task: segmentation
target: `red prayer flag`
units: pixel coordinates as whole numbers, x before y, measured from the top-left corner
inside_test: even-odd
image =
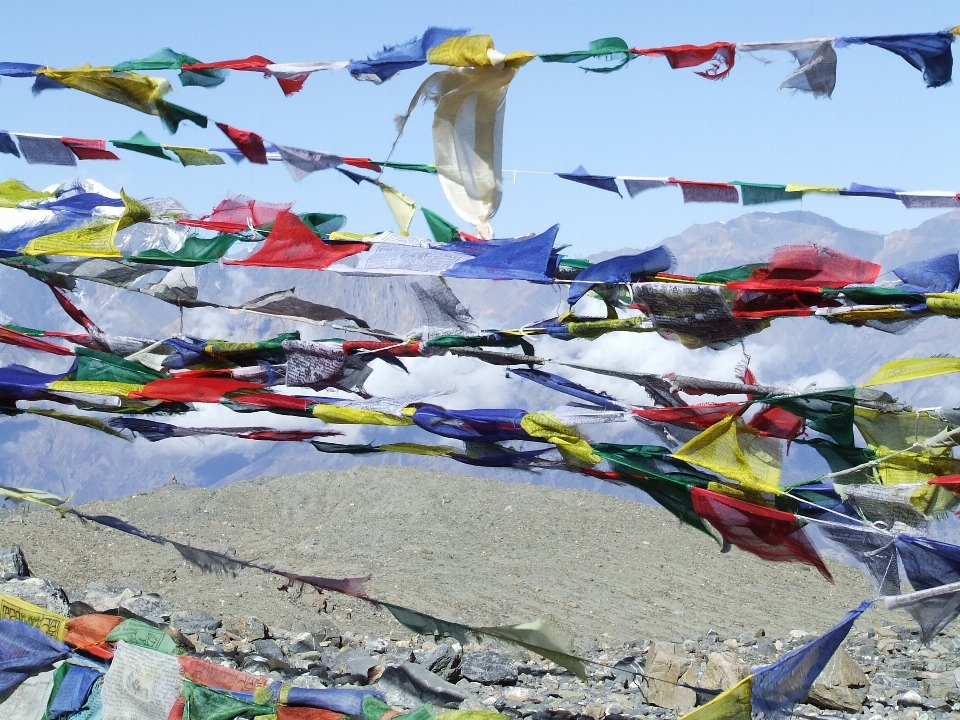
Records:
[[[934,478],[928,481],[928,484],[942,486],[951,492],[960,493],[960,475],[948,475]]]
[[[380,352],[399,357],[420,357],[420,347],[419,343],[409,343],[399,344],[395,342],[387,341],[345,341],[342,345],[344,354],[349,355],[357,353],[358,351],[373,352]]]
[[[808,536],[803,532],[803,524],[794,514],[753,504],[699,487],[693,487],[690,492],[694,510],[700,517],[708,521],[721,535],[726,542],[766,560],[777,562],[798,562],[815,567],[826,579],[833,583],[833,578]]]
[[[245,390],[263,390],[263,385],[230,379],[218,378],[181,378],[163,378],[146,383],[142,391],[130,393],[130,397],[162,400],[169,402],[197,402],[218,403],[225,394]]]
[[[289,706],[281,705],[277,707],[277,720],[339,720],[346,717],[343,714],[324,709],[301,706]]]
[[[322,270],[340,259],[368,250],[368,246],[363,243],[334,243],[328,244],[321,239],[294,214],[288,211],[280,214],[262,247],[247,259],[236,261],[227,261],[223,264],[247,266],[300,268]]]
[[[238,437],[242,439],[277,441],[282,441],[301,442],[317,437],[327,437],[344,435],[343,433],[336,431],[285,430],[287,431],[271,430],[263,430],[238,434]]]
[[[114,657],[106,638],[112,630],[124,621],[123,617],[98,613],[90,613],[70,620],[66,624],[66,632],[64,638],[64,642],[73,647],[79,649],[103,660],[110,660]]]
[[[633,408],[632,413],[638,416],[654,422],[693,424],[700,428],[705,429],[721,421],[727,417],[739,413],[742,409],[744,404],[733,402],[707,403],[689,406],[653,408]]]
[[[354,167],[370,170],[376,172],[382,172],[382,167],[368,158],[361,158],[341,157],[343,163]]]
[[[880,265],[826,247],[812,246],[789,246],[777,248],[770,263],[766,267],[754,269],[748,280],[727,282],[727,288],[742,290],[818,291],[824,288],[841,288],[851,284],[873,283],[881,271]]]
[[[267,164],[266,151],[262,137],[257,134],[250,131],[243,130],[218,122],[217,125],[228,137],[250,162],[258,164]]]
[[[727,42],[716,42],[708,45],[698,46],[688,44],[675,46],[643,49],[631,48],[633,54],[649,56],[658,55],[666,57],[672,69],[692,67],[713,61],[711,67],[704,71],[695,72],[700,76],[713,80],[722,79],[730,72],[735,62],[735,44]]]
[[[277,394],[265,392],[255,392],[253,393],[245,393],[230,398],[231,401],[242,405],[247,405],[253,408],[273,409],[280,411],[293,411],[297,413],[307,413],[308,408],[316,403],[317,399],[303,398],[294,396]]]
[[[177,659],[185,676],[196,684],[228,692],[244,692],[251,693],[269,684],[269,679],[262,676],[255,676],[196,657],[180,655]]]
[[[71,138],[64,137],[60,139],[80,160],[119,160],[120,158],[114,153],[106,149],[106,140]]]
[[[191,219],[184,219],[178,220],[178,224],[221,232],[230,233],[236,233],[248,229],[249,226],[258,227],[275,222],[282,213],[289,211],[292,207],[291,203],[281,204],[270,203],[242,197],[224,199],[211,213],[197,220]]]
[[[66,356],[75,355],[74,351],[44,340],[12,330],[0,326],[0,343],[8,344],[50,353],[57,355]]]
[[[246,71],[265,71],[267,65],[273,64],[271,60],[259,55],[253,55],[243,59],[229,60],[210,63],[196,63],[192,64],[186,63],[182,65],[182,70],[199,70],[226,69]]]
[[[780,407],[768,406],[752,418],[747,424],[758,431],[762,435],[784,439],[791,440],[799,436],[804,430],[805,424],[803,419]]]

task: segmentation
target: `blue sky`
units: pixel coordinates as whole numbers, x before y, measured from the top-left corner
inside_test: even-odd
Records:
[[[504,167],[566,173],[583,163],[592,173],[665,176],[697,180],[889,185],[905,189],[960,189],[955,147],[960,98],[957,85],[927,90],[919,72],[891,53],[870,46],[839,49],[838,82],[832,101],[777,89],[793,63],[765,64],[741,56],[728,79],[711,83],[688,70],[671,70],[663,58],[640,58],[613,75],[586,74],[575,66],[532,62],[520,71],[509,92],[504,137]],[[165,45],[208,62],[259,54],[278,62],[361,59],[383,46],[418,36],[429,24],[491,34],[501,51],[561,52],[584,48],[590,40],[615,34],[634,46],[805,39],[809,37],[930,32],[960,24],[960,9],[955,2],[594,2],[316,2],[178,1],[25,3],[1,1],[0,60],[41,63],[58,68],[82,64],[109,65],[148,55]],[[380,87],[355,81],[345,72],[315,73],[298,95],[285,99],[274,80],[237,71],[218,89],[182,88],[171,71],[171,101],[287,145],[347,155],[384,157],[394,138],[394,116],[404,111],[415,90],[435,67],[406,71]],[[296,201],[297,211],[343,212],[349,219],[348,229],[363,232],[394,227],[381,195],[371,185],[358,188],[331,170],[295,183],[280,164],[188,168],[120,150],[121,162],[81,162],[77,170],[31,165],[0,154],[0,174],[38,187],[86,176],[139,197],[175,196],[196,214],[206,212],[225,196],[240,193],[271,201]],[[632,201],[545,175],[506,176],[503,203],[492,224],[502,238],[561,224],[560,242],[579,255],[626,246],[646,247],[693,224],[729,219],[745,211],[741,206],[683,204],[677,189],[650,191]],[[220,148],[230,143],[213,124],[206,131],[187,124],[172,138],[155,118],[69,89],[30,96],[30,80],[10,78],[0,83],[0,126],[6,130],[122,140],[141,130],[160,142]],[[894,201],[860,198],[811,197],[801,206],[853,227],[884,232],[918,224],[938,211],[907,210]],[[434,176],[388,171],[384,178],[422,204],[455,221]],[[432,162],[429,107],[416,110],[393,158],[400,161]],[[801,210],[799,203],[764,206],[763,210]],[[427,235],[425,223],[418,216],[412,232]]]

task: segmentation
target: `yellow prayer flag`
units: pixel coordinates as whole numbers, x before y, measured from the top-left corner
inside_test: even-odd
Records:
[[[413,421],[405,417],[400,417],[377,411],[330,404],[321,403],[312,407],[311,411],[313,416],[329,424],[357,424],[395,426],[403,426],[412,425]]]
[[[824,186],[797,184],[791,184],[786,185],[784,192],[789,193],[793,192],[806,193],[812,192],[827,193],[837,193],[842,190],[847,189],[842,187]]]
[[[68,87],[82,91],[107,100],[119,103],[148,114],[159,115],[157,104],[173,88],[166,79],[146,76],[131,72],[112,73],[112,67],[92,67],[88,64],[77,68],[61,70],[42,68],[37,72]]]
[[[882,366],[863,386],[866,387],[913,380],[951,373],[960,372],[960,358],[934,358],[908,358],[891,361]]]
[[[683,716],[680,720],[751,720],[752,714],[752,681],[753,675],[751,675],[702,706]]]
[[[739,417],[730,416],[712,426],[693,438],[675,452],[671,457],[708,469],[736,482],[746,490],[778,494],[782,465],[782,460],[779,443],[776,439],[760,436],[753,428],[747,427]]]
[[[121,253],[115,245],[114,238],[118,228],[119,221],[99,221],[83,227],[59,232],[33,239],[25,247],[22,252],[27,255],[63,255],[89,257],[121,257]]]
[[[121,187],[120,193],[124,204],[124,212],[118,223],[118,231],[138,223],[148,221],[151,216],[150,209],[145,205],[139,201],[127,195]]]
[[[380,188],[391,212],[400,228],[401,234],[405,235],[409,235],[409,228],[416,211],[416,203],[411,199],[394,188],[383,183],[378,183]]]
[[[494,43],[490,35],[474,35],[451,38],[428,51],[427,56],[428,63],[458,67],[491,67],[503,65],[515,68],[520,67],[536,57],[536,55],[523,51],[517,51],[508,55],[504,55],[495,50]]]
[[[56,640],[62,641],[66,631],[66,625],[68,618],[9,595],[0,594],[0,620],[13,620],[23,622],[35,627]]]
[[[960,294],[956,293],[930,293],[925,296],[925,298],[928,309],[935,313],[953,317],[960,317]]]
[[[453,448],[445,446],[431,446],[414,443],[401,442],[383,445],[380,446],[380,450],[387,452],[395,452],[418,455],[429,456],[447,456],[456,452]]]
[[[53,197],[52,193],[33,190],[20,181],[15,179],[0,182],[0,207],[17,207],[19,203],[31,200],[43,200]]]
[[[47,388],[52,391],[69,392],[122,397],[129,397],[131,393],[143,391],[144,384],[135,384],[110,381],[86,381],[58,380],[51,383]]]
[[[522,429],[532,436],[546,440],[551,443],[555,444],[566,462],[573,465],[586,466],[598,465],[603,460],[575,428],[565,425],[553,413],[529,413],[523,417],[520,424]]]

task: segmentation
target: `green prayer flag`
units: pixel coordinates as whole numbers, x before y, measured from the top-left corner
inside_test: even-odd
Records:
[[[694,278],[699,283],[725,283],[733,281],[743,281],[749,279],[754,270],[760,269],[767,266],[764,264],[749,264],[741,266],[703,273]]]
[[[182,70],[182,64],[196,64],[201,61],[186,54],[177,52],[169,48],[163,48],[150,56],[142,59],[126,61],[117,65],[112,68],[113,72],[170,69],[180,70],[179,77],[182,86],[214,87],[224,82],[228,71],[220,69],[200,70]]]
[[[208,123],[207,117],[199,113],[163,100],[159,100],[156,104],[157,110],[157,114],[169,132],[176,134],[180,121],[188,120],[199,127],[206,128]]]
[[[126,257],[131,261],[141,263],[192,267],[216,262],[226,254],[238,238],[230,234],[221,234],[213,238],[205,239],[191,235],[186,238],[181,248],[174,252],[155,249],[147,250],[134,256]]]
[[[313,212],[298,215],[299,218],[316,234],[320,237],[327,236],[331,233],[339,230],[346,224],[347,218],[341,214],[333,214]]]
[[[871,305],[904,304],[913,305],[925,302],[924,294],[911,293],[895,287],[877,286],[864,286],[862,287],[825,288],[821,291],[826,295],[832,295],[843,294],[845,298],[852,299],[856,304]]]
[[[800,200],[802,194],[798,192],[787,192],[785,185],[749,183],[738,181],[732,181],[728,184],[740,186],[742,205],[751,205],[794,200]]]
[[[388,161],[370,161],[383,167],[409,171],[412,171],[435,174],[437,171],[435,165],[427,164],[403,163]]]
[[[821,456],[827,464],[831,473],[844,471],[877,459],[877,453],[868,447],[863,448],[840,445],[823,438],[806,439],[802,438],[795,438],[793,442],[809,446]],[[865,468],[857,472],[838,477],[834,481],[842,484],[853,483],[873,483],[877,482],[875,470],[871,468]]]
[[[131,644],[150,649],[170,655],[180,655],[184,652],[171,637],[161,629],[134,618],[130,618],[123,621],[108,634],[106,641],[115,642],[122,640]]]
[[[196,148],[166,145],[161,146],[167,150],[174,153],[179,159],[183,166],[222,165],[226,162],[218,155],[202,148]]]
[[[797,395],[763,398],[762,403],[783,408],[806,420],[813,429],[831,437],[839,444],[852,447],[854,443],[853,427],[855,410],[855,387],[849,387]]]
[[[185,679],[183,683],[182,694],[184,701],[184,709],[182,720],[233,720],[238,717],[253,718],[276,713],[276,705],[261,705],[241,700],[228,692],[216,690],[197,684]]]
[[[422,212],[426,220],[435,241],[445,243],[460,241],[459,229],[454,225],[433,212],[426,208],[421,207]]]
[[[309,442],[319,451],[327,453],[344,454],[365,454],[369,453],[382,452],[380,448],[371,444],[344,444],[320,441],[313,440]],[[225,404],[224,401],[220,401]]]
[[[158,373],[138,363],[132,362],[105,352],[83,347],[76,347],[77,363],[77,368],[73,379],[80,381],[107,381],[141,385],[157,379],[169,377],[167,373]]]
[[[133,151],[172,161],[172,159],[164,150],[163,146],[152,140],[141,131],[140,131],[128,140],[115,140],[111,141],[112,145],[119,148]]]
[[[563,258],[559,261],[559,265],[563,267],[568,267],[581,270],[591,267],[594,264],[588,260],[573,258]]]
[[[597,39],[590,42],[587,50],[574,51],[565,53],[539,54],[540,59],[545,62],[578,63],[586,59],[601,57],[609,57],[622,56],[621,61],[616,65],[611,67],[591,68],[581,68],[589,72],[607,73],[616,71],[623,67],[637,56],[630,52],[630,48],[623,39],[615,37]]]

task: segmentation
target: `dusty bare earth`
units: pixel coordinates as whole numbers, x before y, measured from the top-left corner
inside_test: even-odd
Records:
[[[801,565],[764,562],[738,550],[721,556],[717,545],[660,509],[585,491],[496,482],[443,472],[382,466],[250,480],[212,491],[171,484],[145,494],[82,506],[85,513],[116,515],[145,530],[208,549],[235,549],[238,557],[258,560],[295,573],[340,577],[374,574],[367,591],[373,596],[451,620],[474,625],[492,625],[551,616],[583,643],[705,634],[710,627],[730,637],[764,628],[768,635],[781,636],[795,629],[816,633],[830,627],[844,612],[876,594],[861,572],[827,559],[837,585],[830,585],[814,570]],[[36,508],[0,515],[0,547],[20,544],[34,573],[78,590],[98,581],[155,592],[182,609],[201,609],[226,618],[255,614],[271,627],[294,630],[326,621],[353,635],[410,636],[385,612],[343,595],[277,590],[284,581],[256,570],[242,570],[235,578],[206,575],[185,563],[174,549]],[[864,627],[906,623],[909,618],[873,609],[863,618]]]

